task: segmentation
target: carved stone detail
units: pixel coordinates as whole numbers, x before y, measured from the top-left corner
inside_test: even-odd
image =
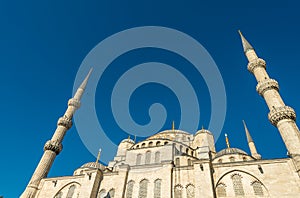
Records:
[[[80,106],[80,101],[76,100],[78,99],[71,98],[68,102],[68,106],[74,106],[77,110]]]
[[[279,91],[279,85],[277,81],[273,79],[267,79],[263,81],[258,83],[256,87],[257,92],[262,96],[263,96],[264,92],[271,89],[275,89],[275,90]]]
[[[249,62],[247,67],[250,72],[253,73],[255,68],[260,67],[266,68],[266,63],[263,59],[259,58],[258,58],[254,60],[250,62]]]
[[[57,156],[61,151],[62,149],[62,144],[56,141],[49,140],[45,143],[44,147],[44,151],[49,150],[50,150],[56,153]]]
[[[293,108],[292,108],[288,106],[284,106],[282,107],[278,107],[274,108],[269,112],[268,117],[271,123],[272,123],[275,127],[279,121],[285,119],[290,119],[295,121],[296,119],[296,114]]]
[[[65,116],[61,117],[60,117],[57,123],[58,126],[63,126],[67,128],[68,129],[70,129],[72,125],[72,120],[68,118]]]

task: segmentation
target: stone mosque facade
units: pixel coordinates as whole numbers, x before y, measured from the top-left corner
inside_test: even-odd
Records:
[[[255,77],[258,83],[256,88],[258,92],[265,100],[270,112],[268,116],[270,121],[278,130],[288,151],[288,157],[279,159],[262,159],[257,150],[245,123],[244,125],[250,152],[249,153],[237,148],[231,148],[226,136],[227,148],[216,152],[213,134],[206,129],[202,129],[193,134],[181,130],[171,129],[160,132],[142,141],[137,143],[129,138],[122,141],[113,160],[106,166],[99,163],[99,159],[95,162],[86,163],[77,169],[72,176],[67,176],[48,178],[47,175],[55,158],[62,151],[62,141],[66,132],[72,125],[72,117],[80,105],[80,100],[83,95],[91,70],[84,80],[73,97],[69,100],[66,112],[58,121],[56,130],[53,136],[44,146],[44,153],[21,197],[26,198],[151,198],[209,198],[224,197],[228,198],[239,197],[300,197],[300,137],[299,130],[295,122],[296,117],[295,112],[291,107],[286,106],[279,93],[279,86],[276,80],[270,78],[266,70],[266,62],[257,56],[254,49],[240,33],[245,54],[249,62],[248,69]]]

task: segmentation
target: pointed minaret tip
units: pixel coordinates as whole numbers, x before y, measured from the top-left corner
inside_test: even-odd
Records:
[[[248,50],[254,49],[253,48],[251,45],[245,38],[240,30],[238,30],[239,33],[241,38],[244,51],[245,54]]]
[[[93,70],[93,68],[91,68],[88,73],[87,75],[81,84],[79,88],[84,89],[85,89],[86,86],[89,78]]]
[[[253,140],[248,129],[244,120],[242,120],[243,122],[244,127],[247,139],[248,143],[251,142],[253,142]]]

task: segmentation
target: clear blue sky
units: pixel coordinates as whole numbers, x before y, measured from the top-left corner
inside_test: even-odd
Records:
[[[286,103],[294,108],[299,114],[300,110],[299,79],[300,71],[299,66],[300,5],[292,1],[258,1],[254,0],[247,4],[242,1],[206,1],[202,3],[197,1],[82,1],[62,1],[0,1],[0,64],[1,104],[0,125],[2,147],[0,151],[1,163],[0,195],[10,198],[19,196],[27,184],[43,152],[43,145],[52,136],[57,120],[65,111],[67,102],[72,94],[73,84],[77,71],[88,52],[102,40],[115,33],[129,28],[141,26],[163,26],[179,30],[191,36],[204,46],[216,62],[224,80],[227,97],[227,114],[222,133],[228,133],[232,147],[238,147],[248,152],[245,135],[243,130],[242,119],[246,120],[249,129],[260,153],[264,159],[286,157],[286,150],[276,128],[271,125],[267,118],[268,109],[264,101],[255,91],[256,82],[253,76],[246,70],[247,62],[244,56],[237,30],[240,29],[256,49],[257,53],[268,62],[267,70],[270,76],[278,80],[281,88],[280,92]],[[74,125],[63,140],[64,149],[56,159],[49,176],[71,175],[74,170],[86,162],[95,160],[81,141]],[[151,95],[143,98],[142,89],[135,93],[138,102],[131,103],[133,113],[139,123],[147,123],[146,107],[141,104],[144,98],[147,103],[169,97],[166,103],[173,100],[177,104],[173,94],[154,84],[152,87],[144,87]],[[145,56],[147,61],[159,56],[162,62],[168,62],[173,55],[162,55],[162,51],[150,51],[132,53],[122,60],[131,62],[136,59],[140,60]],[[210,118],[208,91],[204,84],[198,84],[201,88],[201,125],[207,126]],[[117,142],[128,136],[126,134],[118,135],[116,123],[111,120],[106,122],[105,127],[111,131],[111,137]],[[173,119],[178,123],[180,117],[178,107],[171,106],[168,110],[168,122],[162,129],[167,129]],[[221,150],[226,146],[222,135],[217,142],[217,150]],[[98,105],[97,113],[105,115],[107,110]],[[101,95],[97,93],[96,101],[101,101]],[[138,108],[133,107],[135,103],[142,106]],[[114,77],[112,72],[108,78]],[[103,152],[111,152],[102,148]]]

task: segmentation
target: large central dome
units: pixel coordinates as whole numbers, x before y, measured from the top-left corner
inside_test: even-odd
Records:
[[[158,139],[162,139],[175,140],[179,141],[180,140],[185,141],[189,140],[188,141],[192,139],[193,135],[187,132],[180,130],[170,129],[172,130],[165,130],[158,133],[154,135],[147,138],[147,140]]]

